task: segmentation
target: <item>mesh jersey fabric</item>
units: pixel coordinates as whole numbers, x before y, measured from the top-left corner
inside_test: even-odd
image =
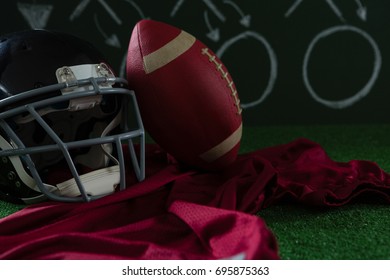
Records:
[[[203,172],[186,168],[172,161],[167,161],[167,155],[156,146],[147,146],[147,180],[137,183],[132,180],[132,174],[128,174],[130,187],[126,190],[89,203],[72,203],[48,202],[31,206],[0,220],[0,259],[218,259],[239,257],[246,259],[279,259],[278,246],[275,238],[262,219],[254,214],[262,209],[287,199],[306,204],[329,207],[343,205],[362,194],[370,193],[386,202],[390,202],[390,175],[385,172],[374,162],[355,160],[346,163],[336,162],[329,158],[323,148],[318,144],[306,139],[298,139],[293,142],[240,155],[234,164],[220,172]]]

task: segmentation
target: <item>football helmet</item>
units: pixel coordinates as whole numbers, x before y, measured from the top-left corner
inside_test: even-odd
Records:
[[[44,30],[28,30],[0,36],[0,199],[14,202],[35,203],[48,198],[60,201],[89,201],[126,188],[126,163],[133,167],[135,178],[143,181],[145,174],[145,148],[144,129],[134,93],[127,88],[127,81],[114,75],[111,66],[91,44],[69,34]]]

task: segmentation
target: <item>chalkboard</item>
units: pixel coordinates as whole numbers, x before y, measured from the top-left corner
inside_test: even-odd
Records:
[[[390,121],[390,72],[389,68],[390,40],[390,1],[386,0],[200,0],[97,0],[37,1],[22,0],[2,2],[3,15],[0,19],[0,34],[31,28],[43,28],[70,32],[95,44],[110,60],[120,75],[124,76],[124,63],[130,34],[136,22],[143,18],[147,18],[167,22],[191,33],[216,52],[228,68],[237,86],[242,103],[244,120],[247,125],[282,124],[357,123],[385,123]]]

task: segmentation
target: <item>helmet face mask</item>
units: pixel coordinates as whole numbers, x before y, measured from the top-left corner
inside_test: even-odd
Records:
[[[114,76],[110,67],[90,45],[77,38],[65,34],[39,30],[32,30],[12,35],[0,40],[0,84],[0,195],[2,199],[27,203],[34,203],[48,198],[61,201],[88,201],[112,193],[117,189],[123,190],[126,186],[126,170],[125,157],[122,146],[125,142],[137,180],[144,180],[145,148],[144,131],[134,92],[126,88],[127,81]],[[52,68],[30,72],[32,62],[36,62],[38,58],[44,60],[41,65]],[[61,58],[52,50],[59,46],[65,52]],[[138,157],[132,140],[138,139],[139,152]],[[20,78],[10,82],[6,79],[11,77],[12,72]],[[45,55],[39,47],[43,45],[51,50]],[[22,56],[16,45],[24,45]],[[64,64],[64,59],[67,55],[71,64]],[[130,111],[134,120],[130,126]],[[22,65],[16,68],[17,61]],[[81,61],[78,65],[76,57]]]

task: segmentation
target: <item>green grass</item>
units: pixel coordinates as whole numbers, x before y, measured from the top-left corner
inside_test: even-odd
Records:
[[[5,202],[0,200],[0,218],[5,217],[15,212],[21,210],[19,209],[25,208],[21,205],[17,205]]]
[[[259,212],[258,215],[264,219],[277,238],[282,259],[373,259],[390,259],[390,206],[380,201],[364,200],[364,198],[359,201],[338,208],[322,209],[312,208],[294,204],[275,205]],[[390,171],[390,125],[333,125],[323,126],[281,126],[245,128],[242,144],[242,152],[254,150],[269,146],[286,143],[300,137],[308,138],[322,145],[332,159],[339,161],[348,161],[354,159],[361,159],[375,161],[386,171]]]
[[[308,126],[286,126],[254,127],[245,127],[242,142],[242,147],[241,152],[246,152],[270,146],[286,143],[301,137],[307,138],[320,144],[326,151],[331,158],[337,161],[348,161],[352,159],[358,159],[371,160],[376,162],[385,170],[390,171],[390,125],[379,125],[330,125]]]
[[[295,205],[277,205],[261,211],[258,215],[264,219],[269,227],[274,233],[278,241],[280,252],[281,259],[298,259],[302,260],[315,259],[330,259],[334,260],[355,259],[373,260],[380,259],[390,259],[390,242],[388,237],[390,236],[390,206],[381,204],[363,204],[360,203],[343,206],[336,209],[325,210],[311,209]]]
[[[277,238],[282,259],[390,259],[390,206],[385,204],[381,201],[365,200],[361,200],[338,208],[320,209],[294,204],[274,205],[259,212],[258,215],[264,219]],[[312,140],[322,145],[331,158],[337,161],[348,161],[354,159],[361,159],[375,161],[386,171],[390,172],[390,125],[322,125],[320,126],[283,126],[245,127],[241,148],[242,153],[248,152],[270,146],[287,143],[297,138],[304,137]],[[0,217],[6,216],[22,208],[19,206],[0,202]]]

